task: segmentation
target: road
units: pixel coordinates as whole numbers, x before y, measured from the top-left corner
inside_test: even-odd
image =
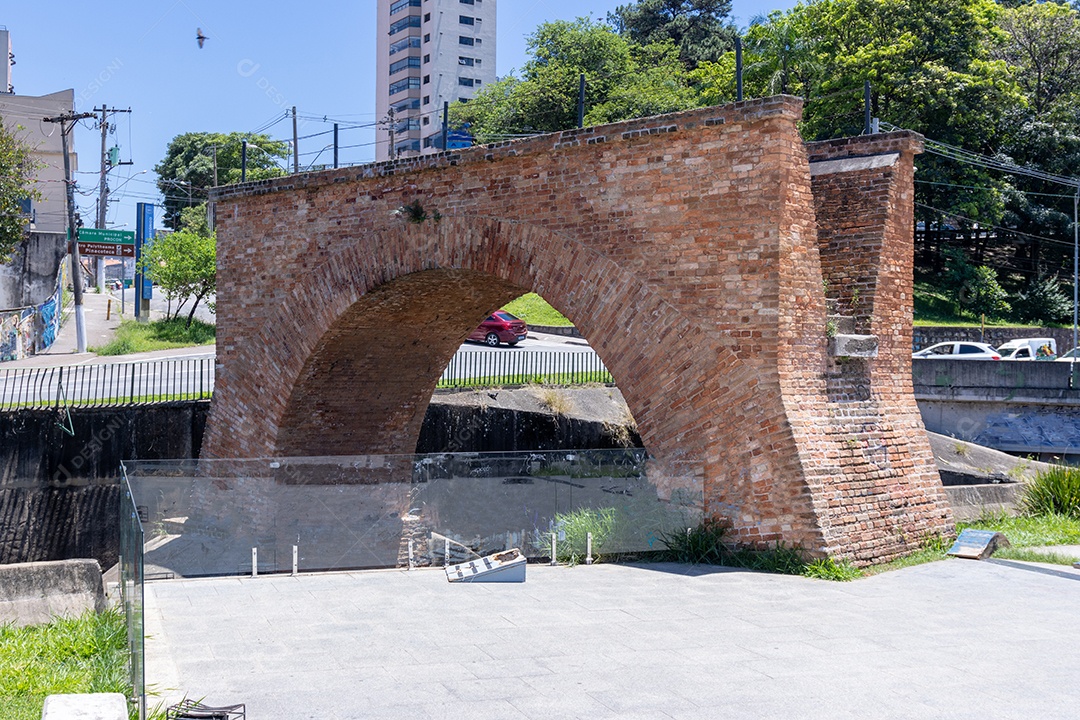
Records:
[[[151,358],[101,358],[75,365],[59,365],[31,368],[0,369],[0,408],[30,404],[43,404],[63,400],[86,404],[97,400],[150,399],[192,399],[207,395],[213,389],[215,353],[212,349],[189,348],[166,355],[153,353]],[[550,335],[536,334],[514,347],[502,346],[494,348],[475,343],[464,343],[448,366],[448,375],[457,378],[501,378],[524,375],[564,375],[568,373],[603,370],[595,353],[583,340]]]

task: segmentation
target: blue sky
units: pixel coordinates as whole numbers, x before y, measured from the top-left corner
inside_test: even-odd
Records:
[[[13,69],[13,83],[18,94],[41,95],[73,87],[79,112],[105,105],[134,110],[130,115],[116,115],[117,128],[110,144],[120,144],[122,160],[134,163],[111,172],[110,186],[117,190],[109,214],[109,226],[134,225],[135,201],[160,202],[153,170],[174,135],[195,131],[251,131],[281,119],[294,104],[305,118],[300,136],[330,129],[321,118],[337,119],[343,126],[374,121],[374,0],[352,2],[228,2],[224,0],[113,0],[107,3],[10,2],[0,13],[0,23],[10,31],[17,64]],[[626,0],[501,0],[498,10],[498,72],[501,76],[524,64],[526,36],[542,22],[588,15],[600,18]],[[75,135],[80,161],[79,189],[85,192],[96,189],[100,136],[89,120]],[[364,127],[340,131],[341,146],[341,162],[363,162],[372,160],[374,132]],[[753,16],[793,6],[795,0],[734,0],[733,17],[744,28]],[[329,151],[315,159],[328,137],[300,140],[301,163],[330,162]],[[291,135],[291,123],[282,119],[266,131],[283,140]],[[94,199],[78,196],[85,221],[93,218]],[[197,26],[209,38],[201,51],[195,40]]]

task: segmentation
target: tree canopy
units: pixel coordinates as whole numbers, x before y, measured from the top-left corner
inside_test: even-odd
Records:
[[[165,156],[155,168],[158,178],[158,187],[165,198],[165,224],[172,229],[178,228],[181,209],[205,201],[208,189],[214,186],[216,150],[217,183],[223,185],[241,182],[242,146],[243,140],[248,142],[247,167],[247,180],[257,180],[286,174],[277,161],[289,157],[288,143],[273,140],[265,134],[192,132],[178,135],[169,143]]]
[[[468,122],[470,131],[480,142],[487,142],[529,133],[552,132],[576,126],[580,75],[586,78],[585,121],[589,125],[680,110],[696,105],[697,101],[674,45],[668,42],[637,46],[604,23],[587,18],[579,18],[574,21],[555,21],[543,24],[527,39],[530,56],[519,76],[513,74],[489,86],[467,103],[455,103],[451,108],[451,123],[459,127]]]
[[[608,22],[615,30],[637,45],[645,45],[670,42],[677,48],[680,60],[691,70],[704,61],[716,61],[733,46],[736,31],[730,22],[731,0],[639,0],[635,3],[619,6],[607,16]]]
[[[19,127],[7,128],[0,116],[0,263],[8,262],[15,247],[26,235],[29,220],[24,215],[21,203],[27,199],[38,199],[40,195],[34,186],[37,166],[31,155],[28,147],[16,137]]]

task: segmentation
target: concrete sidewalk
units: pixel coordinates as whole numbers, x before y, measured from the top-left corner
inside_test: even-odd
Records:
[[[564,567],[529,566],[527,583],[508,585],[450,585],[440,569],[151,582],[146,587],[147,679],[172,702],[185,695],[216,705],[245,702],[250,720],[381,718],[682,718],[1046,718],[1078,715],[1080,662],[1076,608],[1080,606],[1080,570],[1002,560],[979,562],[952,559],[848,583],[671,565]]]
[[[213,345],[188,347],[119,356],[99,356],[91,352],[78,353],[76,327],[73,310],[69,308],[64,322],[54,344],[43,353],[24,359],[0,363],[0,370],[35,367],[49,367],[63,365],[124,363],[165,358],[188,357],[211,357],[216,353]],[[105,345],[115,337],[116,330],[124,319],[133,319],[133,292],[129,289],[126,294],[127,300],[125,314],[120,316],[121,298],[115,293],[100,294],[93,292],[84,293],[84,312],[87,348]],[[161,315],[154,309],[152,315],[155,319]]]

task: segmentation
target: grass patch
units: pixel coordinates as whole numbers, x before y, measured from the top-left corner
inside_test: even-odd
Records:
[[[529,325],[539,325],[572,327],[573,323],[549,304],[541,297],[535,293],[527,293],[504,306],[505,310],[525,321]]]
[[[951,541],[947,538],[942,536],[932,536],[925,539],[918,550],[914,552],[895,559],[889,562],[863,568],[861,572],[865,576],[870,576],[936,561],[947,559],[946,552],[951,545]]]
[[[116,337],[110,342],[103,346],[91,348],[91,351],[104,356],[124,355],[157,350],[204,345],[215,343],[217,326],[194,319],[190,326],[186,326],[186,319],[180,318],[143,323],[133,320],[124,320],[117,330]]]
[[[958,532],[968,528],[997,531],[1004,533],[1013,547],[1025,547],[1055,545],[1080,544],[1080,520],[1062,515],[1054,514],[1013,516],[1003,513],[985,515],[972,522],[956,524]]]
[[[124,617],[115,610],[98,614],[88,612],[75,619],[58,619],[48,624],[19,628],[9,625],[0,626],[0,709],[5,720],[39,720],[46,695],[50,694],[116,692],[130,696],[127,655],[128,651]]]
[[[997,550],[994,554],[994,559],[1001,559],[1071,566],[1080,559],[1072,555],[1065,555],[1053,552],[1049,553],[1038,552],[1027,548],[1010,547]]]

